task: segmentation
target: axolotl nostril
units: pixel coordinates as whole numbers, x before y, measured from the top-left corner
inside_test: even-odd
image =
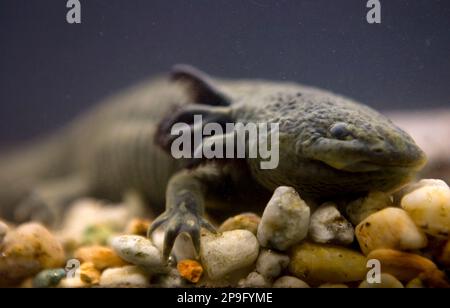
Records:
[[[214,229],[203,216],[205,207],[214,207],[226,212],[242,212],[244,206],[253,206],[262,210],[272,191],[279,186],[292,186],[303,196],[319,200],[367,192],[371,190],[392,191],[409,181],[425,163],[425,155],[409,136],[384,116],[368,107],[341,96],[322,90],[293,83],[255,80],[216,80],[190,66],[177,66],[169,77],[161,77],[137,86],[107,100],[60,132],[44,141],[2,158],[0,165],[0,198],[2,215],[14,216],[18,219],[40,218],[47,220],[60,218],[62,206],[81,196],[91,196],[114,200],[120,198],[125,191],[134,190],[158,211],[165,210],[154,222],[148,233],[165,224],[164,258],[168,257],[178,233],[186,232],[192,237],[195,248],[200,248],[200,228]],[[172,129],[176,123],[183,123],[196,131],[195,115],[201,115],[204,121],[225,129],[202,140],[195,151],[211,144],[211,140],[226,142],[236,137],[235,131],[226,129],[228,123],[276,123],[278,155],[276,168],[261,168],[261,157],[253,157],[218,159],[199,158],[175,159],[170,150],[174,141]],[[251,140],[243,146],[247,150],[252,148]]]

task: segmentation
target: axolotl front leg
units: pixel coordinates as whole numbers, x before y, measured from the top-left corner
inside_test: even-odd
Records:
[[[195,249],[198,253],[200,248],[200,232],[202,227],[212,232],[215,232],[214,227],[203,217],[205,205],[205,197],[213,182],[220,180],[219,172],[212,166],[206,166],[191,170],[184,169],[175,174],[171,179],[168,184],[166,192],[166,210],[152,224],[148,232],[148,237],[159,227],[165,225],[165,233],[163,253],[163,259],[167,261],[177,236],[182,233],[186,233],[190,235]]]

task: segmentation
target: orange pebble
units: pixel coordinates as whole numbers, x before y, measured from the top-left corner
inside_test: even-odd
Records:
[[[186,259],[179,262],[178,261],[177,267],[178,271],[182,277],[191,282],[196,283],[200,280],[201,277],[203,272],[203,268],[201,264],[194,260]]]

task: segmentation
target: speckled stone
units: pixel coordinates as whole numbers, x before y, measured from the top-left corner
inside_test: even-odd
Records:
[[[334,203],[329,202],[322,205],[312,214],[309,229],[309,237],[313,242],[320,243],[328,243],[342,245],[348,245],[352,243],[354,239],[354,230],[352,224],[345,219],[338,210]]]
[[[300,197],[296,191],[291,187],[280,186],[276,189],[271,199],[268,203],[263,213],[257,232],[257,237],[260,244],[264,247],[276,249],[282,251],[286,250],[290,247],[302,241],[307,235],[309,226],[310,214],[310,208]]]
[[[201,262],[207,271],[209,278],[215,280],[220,279],[236,270],[249,266],[255,262],[258,256],[259,250],[259,245],[257,239],[250,231],[244,230],[236,230],[232,231],[228,231],[217,235],[207,233],[203,233],[201,239],[201,247],[200,252]]]
[[[144,237],[135,235],[124,235],[115,237],[111,241],[111,245],[115,252],[123,259],[128,262],[145,268],[148,272],[155,273],[163,273],[168,271],[167,267],[162,258],[160,251],[154,246],[150,240]]]

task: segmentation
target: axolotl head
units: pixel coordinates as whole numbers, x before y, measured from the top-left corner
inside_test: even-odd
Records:
[[[343,97],[322,90],[290,84],[268,87],[267,92],[259,98],[259,103],[247,104],[241,103],[247,121],[265,121],[279,123],[279,164],[274,170],[262,170],[252,163],[252,170],[263,185],[272,188],[281,184],[294,186],[301,191],[314,196],[320,195],[325,196],[364,192],[372,190],[393,191],[411,180],[426,162],[426,156],[409,135],[399,128],[386,117],[372,109]],[[253,113],[257,115],[251,120],[248,115]]]
[[[256,123],[276,124],[276,130],[266,131],[271,153],[278,156],[269,158],[277,163],[271,168],[261,168],[261,162],[268,159],[259,156],[245,158],[255,180],[267,188],[272,189],[282,185],[292,186],[305,195],[320,197],[361,193],[373,190],[384,191],[392,191],[410,181],[426,162],[425,154],[408,134],[399,128],[383,115],[368,107],[348,99],[323,90],[287,83],[277,83],[262,81],[215,82],[203,73],[191,67],[179,65],[172,75],[174,80],[181,81],[187,88],[193,103],[182,108],[169,117],[159,131],[159,143],[166,148],[170,145],[171,139],[166,137],[173,124],[180,120],[189,123],[195,114],[202,114],[205,122],[217,122],[224,126],[226,122],[249,124]],[[222,142],[235,137],[235,132],[224,132],[224,136],[218,135],[205,139],[200,148],[212,140]],[[247,151],[259,143],[246,140]]]

